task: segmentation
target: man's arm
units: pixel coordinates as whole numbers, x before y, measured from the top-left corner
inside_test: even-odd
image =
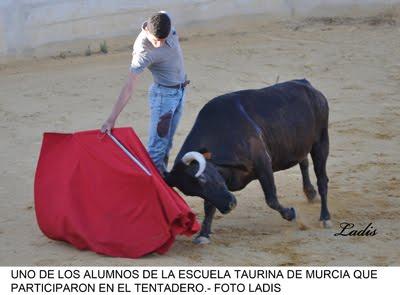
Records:
[[[134,89],[135,89],[139,75],[134,73],[130,72],[126,81],[116,102],[114,105],[111,113],[107,120],[105,121],[101,127],[101,132],[105,133],[105,132],[109,131],[113,128],[118,117],[121,112],[131,97]]]

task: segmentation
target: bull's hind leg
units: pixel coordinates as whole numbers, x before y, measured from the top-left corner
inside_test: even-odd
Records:
[[[206,244],[210,242],[211,227],[214,215],[216,211],[216,207],[209,202],[208,201],[204,201],[204,209],[205,215],[199,235],[193,240],[193,243],[198,244]]]
[[[311,183],[309,175],[309,162],[307,156],[304,160],[299,163],[300,168],[302,176],[303,188],[303,190],[309,202],[313,202],[315,200],[316,196],[316,191],[314,187]]]
[[[330,214],[328,210],[327,203],[328,182],[329,180],[327,176],[326,169],[326,165],[327,159],[329,152],[329,142],[328,129],[323,129],[322,133],[319,141],[312,146],[311,154],[314,166],[314,169],[317,179],[318,190],[320,195],[321,201],[321,208],[320,219],[323,227],[328,228],[332,226],[330,219]]]
[[[296,216],[294,208],[287,208],[282,206],[277,199],[276,188],[274,181],[273,172],[271,162],[269,156],[266,154],[261,161],[257,161],[257,171],[258,179],[262,187],[263,191],[265,195],[266,202],[269,207],[279,212],[283,218],[289,221],[294,220]]]

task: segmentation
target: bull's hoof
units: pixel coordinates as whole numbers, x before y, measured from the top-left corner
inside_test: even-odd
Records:
[[[295,220],[296,218],[296,212],[294,208],[292,206],[290,209],[291,215],[290,213],[291,218],[288,220],[292,221],[290,220]]]
[[[290,221],[295,220],[296,218],[296,214],[295,209],[291,207],[292,208],[285,208],[282,213],[282,217],[287,220]]]
[[[197,245],[202,245],[211,243],[210,238],[209,238],[202,236],[198,236],[192,240],[193,243]]]
[[[332,228],[333,224],[332,224],[331,220],[321,220],[320,223],[321,227],[327,229]]]
[[[304,193],[305,194],[307,199],[309,203],[313,203],[317,200],[316,196],[317,198],[317,193],[315,189],[313,188],[315,187],[309,187],[311,188],[307,188],[303,189]]]

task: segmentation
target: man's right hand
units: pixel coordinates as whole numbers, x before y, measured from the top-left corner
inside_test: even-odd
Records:
[[[102,133],[111,132],[111,130],[114,126],[115,125],[115,121],[113,121],[109,119],[105,121],[101,127],[101,129],[100,129]]]

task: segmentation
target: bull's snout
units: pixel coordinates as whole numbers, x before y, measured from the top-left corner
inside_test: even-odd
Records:
[[[224,205],[219,208],[217,207],[218,210],[223,214],[227,214],[231,212],[236,206],[237,205],[237,201],[235,197],[231,193]]]

